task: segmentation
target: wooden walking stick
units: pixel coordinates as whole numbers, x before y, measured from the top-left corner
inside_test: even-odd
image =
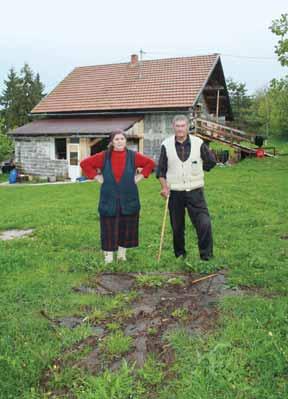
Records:
[[[164,238],[166,222],[168,210],[169,196],[169,194],[166,199],[165,206],[163,221],[162,226],[160,242],[159,250],[157,260],[159,262],[161,257],[162,249]]]

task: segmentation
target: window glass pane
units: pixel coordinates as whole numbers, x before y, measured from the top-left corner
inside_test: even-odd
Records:
[[[78,165],[78,152],[70,152],[70,165]]]
[[[73,137],[70,138],[70,143],[76,144],[79,143],[79,138]]]
[[[66,138],[55,138],[55,158],[58,159],[62,159],[66,160],[67,159],[66,144]]]

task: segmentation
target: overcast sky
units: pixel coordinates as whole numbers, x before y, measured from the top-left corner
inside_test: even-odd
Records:
[[[143,1],[129,0],[116,1],[78,0],[52,0],[40,2],[39,0],[13,1],[1,1],[0,46],[0,89],[11,65],[19,71],[25,62],[29,63],[33,70],[39,72],[47,93],[76,66],[102,64],[129,61],[130,54],[139,52],[141,47],[146,53],[143,59],[149,59],[208,54],[217,52],[221,54],[225,75],[239,81],[245,82],[250,92],[265,86],[272,78],[283,76],[288,73],[288,69],[281,67],[274,53],[274,49],[277,39],[268,29],[273,19],[280,17],[281,13],[288,12],[287,0],[275,0],[267,2],[256,0],[245,0],[237,1],[225,0],[209,1],[179,0],[170,2],[166,0],[147,0]]]

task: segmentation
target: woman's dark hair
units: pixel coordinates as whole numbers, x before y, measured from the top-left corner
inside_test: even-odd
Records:
[[[116,130],[112,132],[109,138],[109,142],[107,152],[108,150],[108,155],[111,156],[111,153],[113,149],[113,141],[116,135],[120,134],[124,136],[127,142],[127,136],[125,132],[121,129],[116,129]]]

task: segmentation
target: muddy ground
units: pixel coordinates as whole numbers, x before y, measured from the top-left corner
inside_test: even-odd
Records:
[[[132,273],[102,273],[98,275],[86,285],[72,288],[78,293],[88,293],[122,298],[122,304],[105,314],[98,313],[88,308],[83,311],[83,315],[76,315],[64,317],[60,319],[49,319],[56,330],[60,325],[72,329],[84,323],[89,323],[92,329],[92,335],[64,351],[61,356],[53,361],[53,367],[43,371],[41,383],[44,391],[50,390],[57,397],[73,398],[73,394],[69,391],[69,387],[53,390],[53,381],[55,374],[68,367],[82,370],[95,375],[102,373],[105,369],[116,370],[120,367],[123,359],[139,368],[143,366],[148,355],[152,353],[156,356],[158,360],[166,365],[167,374],[170,366],[174,359],[174,353],[167,341],[166,336],[172,331],[179,328],[185,329],[189,334],[205,334],[215,327],[218,315],[217,303],[222,296],[229,295],[237,295],[242,292],[227,287],[225,280],[225,271],[223,270],[207,279],[197,281],[201,276],[189,273],[150,273],[146,274]],[[118,334],[127,344],[126,352],[122,347],[122,353],[110,352],[108,341],[112,334]]]

